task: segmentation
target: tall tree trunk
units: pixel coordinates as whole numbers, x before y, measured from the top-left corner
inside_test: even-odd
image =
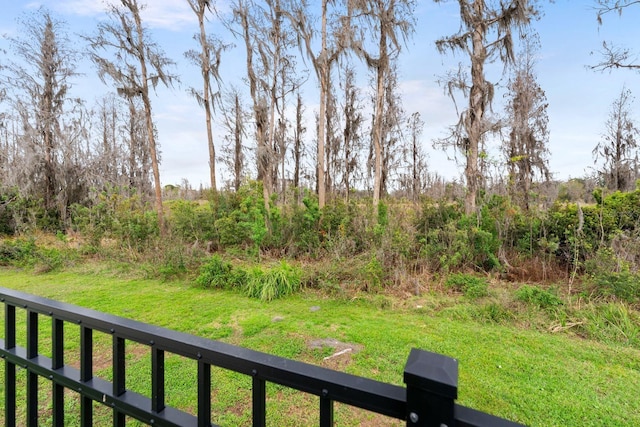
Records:
[[[498,123],[490,123],[485,113],[493,98],[493,84],[486,80],[484,72],[484,62],[499,60],[506,65],[514,62],[512,29],[523,29],[538,12],[535,6],[535,1],[525,0],[514,0],[495,2],[488,2],[484,0],[459,0],[461,27],[457,34],[437,40],[436,45],[441,54],[449,49],[453,52],[461,51],[470,56],[471,68],[471,85],[468,102],[468,108],[461,114],[461,120],[449,139],[444,140],[444,145],[453,145],[462,152],[466,159],[465,176],[467,187],[465,198],[465,212],[472,215],[476,210],[478,192],[482,184],[482,177],[479,162],[484,133],[498,129]],[[459,72],[447,82],[449,94],[453,97],[453,88],[463,88],[464,95],[469,84],[463,69],[459,67]],[[486,40],[489,35],[494,40]]]
[[[128,173],[129,181],[129,185],[131,189],[137,188],[142,196],[142,187],[138,187],[136,176],[137,165],[136,164],[136,135],[135,128],[136,130],[135,115],[136,117],[135,104],[132,98],[128,97],[129,119],[129,169]]]
[[[318,121],[317,166],[318,200],[320,210],[322,209],[326,202],[325,162],[325,151],[326,135],[325,131],[326,125],[326,109],[327,95],[329,87],[329,65],[327,62],[327,0],[322,0],[322,16],[321,45],[319,74],[320,92],[320,103]]]
[[[242,111],[240,103],[240,99],[237,91],[234,98],[235,108],[235,118],[234,141],[234,188],[237,193],[241,187],[243,163],[242,158],[243,154],[242,149]]]
[[[151,162],[153,174],[155,197],[155,205],[158,218],[158,223],[160,234],[164,236],[166,233],[164,217],[161,182],[160,178],[158,157],[155,136],[152,111],[149,94],[148,74],[146,60],[144,55],[140,55],[139,58],[141,67],[140,72],[142,87],[142,98],[145,111],[145,117]],[[143,37],[144,34],[141,19],[138,9],[133,14],[136,26],[139,46],[144,46],[146,42]]]
[[[270,149],[267,135],[268,117],[266,102],[262,99],[258,93],[258,78],[255,72],[253,62],[253,47],[251,41],[249,18],[249,9],[247,3],[239,2],[237,12],[241,21],[243,39],[245,43],[246,53],[246,62],[250,93],[252,99],[256,131],[257,148],[256,152],[257,168],[257,178],[262,181],[263,187],[263,201],[266,212],[269,212],[270,200],[270,196],[272,187],[269,156]],[[265,221],[269,222],[266,217]]]
[[[216,156],[212,128],[212,111],[210,92],[210,53],[207,44],[206,30],[204,24],[204,16],[205,8],[202,4],[202,13],[198,14],[199,25],[200,29],[200,42],[202,49],[202,66],[203,88],[203,103],[205,111],[205,118],[208,143],[209,159],[210,181],[212,192],[216,193],[217,189],[216,176]]]
[[[484,64],[487,56],[484,41],[486,30],[486,25],[478,25],[473,29],[472,40],[471,74],[472,82],[470,93],[468,114],[466,118],[468,122],[466,126],[468,133],[467,137],[465,177],[467,182],[467,192],[465,196],[465,211],[468,215],[476,212],[476,198],[480,187],[479,152],[484,126],[483,122],[486,105],[486,84],[484,74]],[[474,1],[475,16],[484,16],[484,1]]]
[[[268,138],[266,155],[268,155],[267,162],[265,166],[265,178],[263,181],[263,186],[265,193],[265,198],[268,198],[273,192],[277,185],[275,179],[274,168],[277,172],[277,162],[269,154],[274,153],[276,131],[275,128],[275,117],[278,101],[277,86],[278,74],[280,70],[280,66],[282,53],[280,6],[280,1],[276,0],[274,5],[276,17],[272,22],[272,42],[275,48],[272,60],[273,60],[272,67],[271,86],[269,91],[270,99],[268,123]],[[265,205],[268,213],[268,201]]]
[[[379,57],[376,66],[376,72],[377,72],[375,112],[373,128],[374,160],[374,173],[373,202],[374,208],[378,206],[381,195],[383,172],[383,158],[382,135],[385,86],[385,77],[388,69],[387,44],[387,37],[386,26],[381,23],[379,46]]]
[[[304,132],[303,119],[303,109],[302,98],[299,92],[297,93],[296,114],[296,127],[294,139],[293,155],[294,159],[294,172],[293,181],[295,192],[295,202],[298,203],[299,201],[300,173],[300,169],[302,146],[302,136]]]

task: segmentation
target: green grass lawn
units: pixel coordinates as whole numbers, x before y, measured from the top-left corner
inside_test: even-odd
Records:
[[[103,273],[67,272],[36,275],[11,269],[1,269],[0,286],[15,289],[180,331],[388,382],[401,384],[404,365],[411,348],[415,347],[458,358],[460,371],[458,403],[532,426],[640,426],[640,350],[615,344],[608,345],[563,334],[544,333],[502,324],[462,319],[452,310],[435,310],[426,297],[401,300],[378,295],[352,299],[341,298],[333,299],[313,291],[270,302],[263,302],[232,292],[200,289],[189,283],[115,278]],[[250,379],[214,368],[214,422],[227,426],[250,425]],[[271,384],[268,388],[268,420],[271,425],[311,425],[317,422],[317,399]],[[195,405],[195,365],[176,356],[167,359],[167,395],[169,404],[193,412]],[[128,382],[134,390],[142,392],[149,388],[149,361],[144,349],[131,346],[127,348]],[[403,425],[396,422],[337,405],[336,420],[338,425]],[[331,348],[312,348],[311,341],[333,339],[354,345],[354,352],[326,361],[322,359],[335,351]],[[97,336],[96,348],[110,349],[109,337]],[[111,369],[107,365],[97,375],[109,378]],[[67,402],[70,412],[78,411],[72,398]]]

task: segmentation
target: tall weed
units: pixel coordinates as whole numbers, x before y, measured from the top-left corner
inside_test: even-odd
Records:
[[[515,293],[516,299],[525,303],[544,309],[551,309],[563,304],[561,299],[554,293],[548,290],[542,289],[537,286],[523,285]]]
[[[462,273],[456,273],[448,276],[445,282],[445,287],[462,293],[467,297],[474,299],[486,296],[488,295],[488,283],[486,279]]]
[[[278,265],[270,268],[266,268],[258,266],[251,268],[248,272],[247,280],[245,286],[245,293],[250,297],[259,299],[263,301],[269,301],[289,295],[297,292],[300,288],[302,274],[300,270],[285,261],[281,261]]]
[[[585,320],[581,326],[582,331],[590,338],[605,342],[620,343],[637,347],[640,346],[640,316],[623,303],[607,303],[605,304],[590,305],[584,312]]]

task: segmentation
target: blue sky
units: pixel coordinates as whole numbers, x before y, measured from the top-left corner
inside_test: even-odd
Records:
[[[606,16],[602,26],[598,26],[594,8],[595,0],[557,0],[542,3],[544,14],[532,27],[540,34],[541,46],[537,68],[538,82],[546,93],[549,104],[550,152],[550,168],[555,178],[581,177],[592,171],[593,161],[591,152],[601,137],[610,107],[624,85],[636,96],[640,96],[640,73],[626,70],[615,70],[611,72],[594,72],[587,67],[599,60],[598,52],[604,40],[633,48],[640,54],[640,6],[632,7],[621,16],[614,14]],[[179,184],[184,177],[195,187],[208,184],[207,152],[203,112],[186,92],[188,87],[201,85],[198,70],[183,59],[183,51],[198,47],[192,37],[197,27],[195,17],[184,0],[152,0],[143,16],[156,41],[178,65],[177,71],[181,76],[182,83],[171,90],[159,89],[153,102],[162,154],[161,177],[163,184]],[[448,178],[458,178],[463,170],[445,154],[432,148],[432,139],[444,137],[447,127],[457,121],[454,105],[437,83],[438,78],[467,60],[463,55],[439,55],[433,41],[443,36],[454,34],[460,28],[457,1],[441,4],[425,0],[418,0],[416,31],[400,58],[400,77],[404,107],[408,114],[418,111],[426,123],[423,138],[425,150],[428,154],[430,169]],[[0,22],[0,34],[15,36],[18,32],[16,17],[45,5],[58,19],[66,21],[72,40],[76,34],[91,34],[102,15],[103,3],[96,0],[51,0],[29,1],[4,1]],[[98,80],[89,64],[82,64],[80,70],[85,74],[77,80],[74,90],[90,103],[111,89]],[[238,47],[222,58],[222,74],[225,83],[242,87],[244,52]],[[317,92],[314,78],[312,74],[304,90],[309,118],[317,104]],[[501,67],[493,67],[489,80],[507,82],[500,75]],[[213,22],[208,31],[234,41]],[[640,100],[633,104],[633,117],[640,121]],[[500,112],[502,99],[500,93],[496,98],[494,110]],[[367,77],[364,70],[360,80],[366,85]],[[6,41],[0,39],[0,48],[7,47]],[[219,129],[215,140],[222,140]]]

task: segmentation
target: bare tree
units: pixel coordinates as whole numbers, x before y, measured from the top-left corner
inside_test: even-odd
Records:
[[[279,70],[279,62],[282,58],[282,34],[281,30],[282,22],[282,17],[279,0],[274,0],[278,3],[267,2],[266,9],[251,0],[237,0],[234,6],[234,17],[240,27],[240,31],[233,29],[234,33],[238,34],[242,37],[245,46],[247,75],[254,116],[256,143],[256,158],[258,177],[263,183],[263,199],[266,212],[269,212],[270,196],[274,188],[273,166],[274,162],[273,143],[275,120],[276,77]],[[268,24],[263,21],[269,20]]]
[[[324,122],[325,130],[325,138],[324,149],[325,169],[325,187],[329,196],[334,193],[338,174],[340,168],[339,159],[341,139],[337,114],[337,101],[335,91],[333,88],[333,83],[330,79],[328,86],[325,109],[325,118]],[[319,129],[320,123],[317,124]]]
[[[637,58],[629,48],[621,47],[611,43],[603,42],[603,48],[601,52],[602,60],[591,68],[598,70],[602,70],[616,68],[622,68],[636,70],[640,70],[640,63],[635,62]],[[596,0],[597,21],[599,25],[602,25],[604,16],[612,13],[616,13],[620,16],[626,8],[633,6],[640,6],[640,0]]]
[[[304,125],[303,117],[304,113],[304,106],[299,89],[296,94],[296,115],[294,132],[293,145],[294,170],[293,177],[293,183],[295,190],[295,198],[296,204],[299,200],[300,186],[301,163],[303,154],[303,139],[306,132],[306,128]]]
[[[201,52],[190,50],[185,53],[185,56],[200,67],[203,80],[203,87],[201,91],[194,88],[190,89],[191,94],[195,97],[199,104],[204,107],[209,153],[210,179],[211,189],[215,192],[217,187],[216,182],[216,159],[215,148],[212,129],[212,115],[215,105],[216,100],[219,96],[220,77],[219,70],[222,52],[231,46],[223,43],[219,40],[207,36],[205,26],[205,13],[213,10],[213,0],[187,0],[191,8],[197,17],[199,25],[199,33],[193,37],[199,41]],[[214,90],[211,80],[212,78],[218,85],[218,91]]]
[[[508,84],[508,102],[506,108],[506,123],[509,129],[508,137],[503,141],[503,151],[506,157],[509,174],[509,186],[512,196],[520,198],[522,207],[528,211],[531,190],[533,181],[538,173],[545,181],[550,179],[548,164],[549,151],[548,146],[549,137],[547,109],[548,105],[545,93],[537,82],[535,72],[535,55],[539,45],[538,39],[535,35],[531,34],[524,39],[524,50],[518,57],[513,77]]]
[[[286,167],[290,159],[288,155],[291,138],[288,130],[292,127],[291,121],[287,112],[289,106],[288,101],[289,95],[299,92],[300,88],[306,79],[306,75],[296,76],[296,62],[294,57],[289,54],[285,54],[280,62],[280,69],[277,74],[277,79],[275,82],[275,95],[272,99],[275,108],[272,108],[274,125],[272,143],[273,152],[277,162],[274,162],[274,168],[273,172],[274,182],[280,180],[280,191],[283,196],[286,196],[287,178],[286,171]],[[288,42],[285,46],[289,47]]]
[[[89,192],[87,167],[91,163],[90,130],[90,115],[82,101],[75,99],[68,113],[61,119],[61,129],[59,139],[59,149],[60,157],[55,179],[59,184],[59,189],[56,198],[59,207],[62,220],[68,221],[68,207],[73,204],[85,202]]]
[[[123,130],[123,139],[127,141],[128,149],[128,156],[126,173],[128,178],[128,185],[131,192],[136,192],[144,198],[151,193],[151,183],[149,171],[152,169],[150,151],[148,148],[148,143],[149,137],[145,119],[146,115],[140,99],[135,97],[127,97],[127,116],[126,123]]]
[[[401,157],[401,144],[405,137],[403,133],[403,124],[405,120],[405,112],[402,105],[402,98],[398,92],[397,69],[397,61],[392,61],[390,69],[385,79],[383,107],[384,111],[381,128],[382,142],[381,146],[382,164],[380,186],[380,190],[381,196],[386,195],[392,182],[397,180],[400,169]]]
[[[616,13],[621,16],[625,8],[635,5],[640,5],[640,0],[596,0],[596,4],[597,18],[599,24],[602,24],[604,16],[610,13]]]
[[[121,98],[114,93],[110,93],[97,100],[93,114],[93,138],[92,155],[93,164],[87,171],[91,186],[99,190],[115,189],[124,190],[130,194],[137,193],[144,197],[153,194],[150,177],[151,173],[151,165],[149,153],[147,146],[147,133],[142,103],[139,98]]]
[[[406,126],[409,137],[407,143],[402,151],[407,165],[407,172],[404,179],[403,186],[408,190],[411,200],[417,201],[421,193],[425,188],[427,177],[427,166],[426,155],[422,147],[422,141],[421,137],[425,124],[419,112],[414,112],[406,121]]]
[[[9,125],[10,120],[7,112],[0,110],[0,191],[2,191],[7,182],[9,167],[10,140],[9,133]],[[2,105],[3,99],[3,88],[0,86],[0,106]]]
[[[318,81],[320,92],[317,133],[318,133],[317,146],[317,188],[319,207],[322,208],[326,202],[326,180],[325,176],[327,133],[327,106],[330,89],[330,75],[332,66],[348,45],[351,34],[349,29],[348,20],[340,18],[338,24],[334,30],[330,31],[328,20],[329,10],[328,6],[337,4],[336,0],[320,0],[321,14],[320,45],[319,50],[315,50],[314,40],[317,35],[317,31],[310,16],[308,0],[301,0],[287,15],[291,21],[292,25],[298,36],[298,44],[312,64]]]
[[[21,125],[20,140],[23,145],[24,163],[25,169],[19,172],[28,182],[19,182],[21,187],[34,189],[32,196],[43,198],[45,209],[50,212],[55,210],[64,217],[64,206],[60,206],[56,199],[60,189],[60,184],[57,179],[63,124],[67,106],[72,103],[68,93],[71,78],[76,75],[75,68],[77,53],[73,48],[65,32],[64,23],[53,18],[49,12],[40,8],[36,13],[21,23],[22,33],[18,37],[10,39],[12,49],[21,62],[10,62],[6,64],[5,84],[7,88],[11,88],[13,97],[13,108]]]
[[[362,109],[360,92],[355,83],[355,73],[353,67],[347,66],[343,69],[344,74],[340,80],[344,91],[343,118],[344,122],[343,126],[342,157],[343,184],[345,192],[345,201],[349,200],[351,189],[353,186],[353,180],[357,172],[358,164],[358,157],[362,149],[362,140],[361,135],[364,118],[361,111]]]
[[[174,65],[173,61],[166,57],[159,46],[150,39],[149,31],[143,24],[141,16],[144,6],[139,4],[137,0],[121,0],[121,5],[111,5],[108,9],[109,21],[99,22],[97,35],[87,38],[90,43],[90,57],[97,66],[100,78],[104,81],[108,77],[116,86],[119,94],[131,99],[138,97],[143,101],[149,153],[152,166],[156,209],[158,216],[158,222],[161,233],[165,233],[162,194],[159,170],[159,157],[152,111],[150,89],[155,89],[159,83],[169,87],[178,77],[168,72],[168,68]],[[105,56],[108,52],[112,54],[113,59]]]
[[[604,164],[601,172],[607,184],[611,189],[624,191],[630,188],[636,175],[636,171],[638,160],[638,155],[637,151],[640,132],[631,114],[631,106],[633,98],[630,90],[623,88],[618,97],[612,104],[608,119],[605,124],[606,130],[601,140],[593,150],[594,163],[603,158]]]
[[[462,69],[456,74],[451,75],[445,84],[452,98],[455,90],[459,89],[468,100],[468,107],[461,113],[459,122],[448,141],[448,145],[452,145],[462,152],[466,159],[465,174],[467,189],[465,197],[465,210],[468,215],[476,211],[476,199],[482,178],[479,167],[480,148],[483,139],[488,132],[496,129],[495,123],[488,120],[487,115],[493,99],[494,85],[486,79],[485,65],[498,59],[506,65],[514,61],[512,30],[529,24],[531,19],[537,16],[534,0],[487,1],[483,0],[458,0],[461,20],[461,29],[457,34],[437,40],[436,45],[440,53],[461,51],[467,54],[470,60],[471,78],[470,86]],[[439,3],[447,0],[433,0]]]
[[[246,169],[245,148],[243,144],[243,140],[246,135],[245,124],[248,119],[238,90],[234,88],[225,94],[223,102],[224,106],[223,111],[223,126],[226,132],[225,139],[226,143],[223,147],[223,161],[231,171],[233,176],[232,186],[237,193],[246,174]]]
[[[406,40],[413,30],[413,13],[415,6],[415,1],[411,0],[350,0],[350,6],[353,11],[353,15],[363,20],[371,35],[377,41],[377,49],[375,54],[368,53],[361,40],[356,40],[352,45],[356,53],[365,59],[367,65],[375,74],[376,84],[374,110],[375,114],[373,120],[372,129],[374,168],[373,205],[378,205],[383,187],[383,142],[385,137],[383,131],[385,87],[391,68],[391,60],[398,56],[402,45],[401,41]]]
[[[95,172],[93,177],[95,181],[95,186],[99,188],[103,188],[109,185],[117,185],[119,173],[119,165],[123,161],[119,157],[119,129],[122,111],[119,107],[119,100],[114,93],[110,93],[97,101],[95,116],[95,126],[97,130],[96,140],[99,141],[94,148],[98,160],[94,168]]]

